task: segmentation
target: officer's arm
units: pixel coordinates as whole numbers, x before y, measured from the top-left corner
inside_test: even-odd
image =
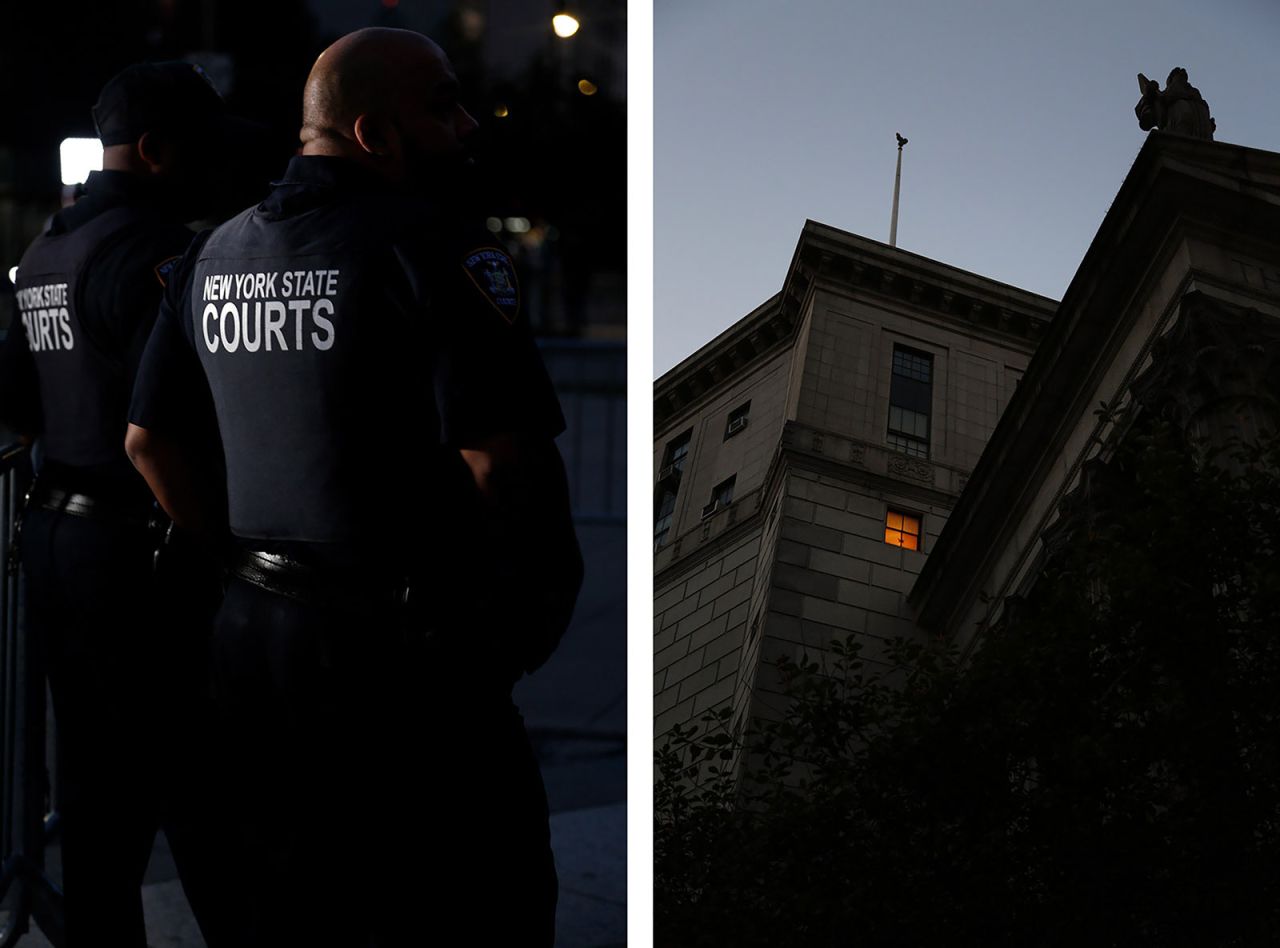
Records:
[[[520,618],[537,626],[528,643],[531,652],[524,657],[525,671],[532,671],[547,659],[568,625],[583,580],[583,562],[570,514],[568,485],[564,467],[553,440],[496,433],[461,448],[461,454],[471,472],[489,520],[487,525],[496,549],[504,552],[501,568],[511,589],[512,600],[534,606]]]
[[[163,510],[178,526],[200,535],[207,535],[211,530],[210,517],[195,466],[178,441],[146,428],[129,423],[124,446],[126,454],[147,483]]]
[[[211,421],[212,408],[204,375],[190,339],[186,305],[194,263],[208,234],[204,233],[193,241],[185,257],[171,271],[155,321],[140,357],[130,407],[124,451],[149,485],[159,504],[177,525],[200,535],[210,536],[218,529],[222,520],[218,477],[209,461],[212,442],[217,441],[216,424]]]

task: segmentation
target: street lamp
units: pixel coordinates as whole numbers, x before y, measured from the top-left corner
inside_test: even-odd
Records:
[[[580,21],[568,11],[566,7],[562,2],[558,12],[552,17],[552,28],[556,35],[562,39],[566,39],[576,34],[580,27]]]

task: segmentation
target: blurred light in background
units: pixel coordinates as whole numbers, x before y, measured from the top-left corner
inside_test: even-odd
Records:
[[[9,269],[8,274],[10,282],[16,285],[16,280],[18,272],[18,267],[14,266]]]
[[[508,117],[509,113],[507,106],[503,104],[499,104],[494,107],[493,113],[495,117],[503,118]]]
[[[584,78],[578,81],[577,87],[582,94],[588,96],[594,95],[598,90],[597,86],[589,80]]]
[[[488,217],[486,220],[486,226],[489,231],[496,234],[502,230],[503,223],[501,218],[495,217]]]
[[[552,20],[553,29],[557,36],[561,38],[568,38],[573,36],[578,30],[580,26],[579,21],[573,16],[566,12],[562,12],[555,15]]]
[[[60,143],[61,182],[65,185],[74,185],[84,182],[91,171],[99,171],[102,167],[102,146],[97,138],[67,138]]]
[[[472,6],[463,6],[458,12],[459,29],[465,39],[471,42],[479,42],[484,36],[486,22],[484,12]]]
[[[527,232],[530,228],[530,223],[527,218],[519,217],[511,217],[505,219],[505,226],[508,231],[514,234],[522,234]]]

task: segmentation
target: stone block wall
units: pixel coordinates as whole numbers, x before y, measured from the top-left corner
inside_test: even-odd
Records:
[[[707,709],[731,699],[735,689],[762,536],[758,524],[727,536],[710,551],[668,576],[659,576],[654,607],[654,694],[655,734],[659,739],[673,724],[693,721]]]
[[[807,322],[807,345],[794,419],[808,426],[878,444],[885,443],[889,410],[892,356],[895,343],[933,355],[933,404],[931,414],[930,461],[972,470],[1031,355],[1031,345],[1005,345],[981,332],[968,334],[951,324],[845,297],[833,292],[816,293]]]
[[[919,635],[905,598],[924,563],[929,547],[944,526],[951,504],[921,502],[920,496],[905,484],[901,490],[791,466],[786,474],[765,606],[760,626],[751,715],[772,717],[785,703],[775,664],[781,654],[798,661],[807,654],[811,659],[826,651],[833,639],[842,639],[852,631],[861,637],[864,660],[884,663],[887,643],[892,637]],[[890,508],[921,516],[922,551],[907,550],[885,543],[885,515]]]

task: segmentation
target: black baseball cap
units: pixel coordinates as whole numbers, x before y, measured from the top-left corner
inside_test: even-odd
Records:
[[[154,130],[185,131],[207,130],[215,134],[221,133],[228,118],[226,103],[201,68],[196,64],[178,61],[140,63],[127,67],[104,85],[92,112],[99,139],[104,146],[136,142],[143,133]]]

